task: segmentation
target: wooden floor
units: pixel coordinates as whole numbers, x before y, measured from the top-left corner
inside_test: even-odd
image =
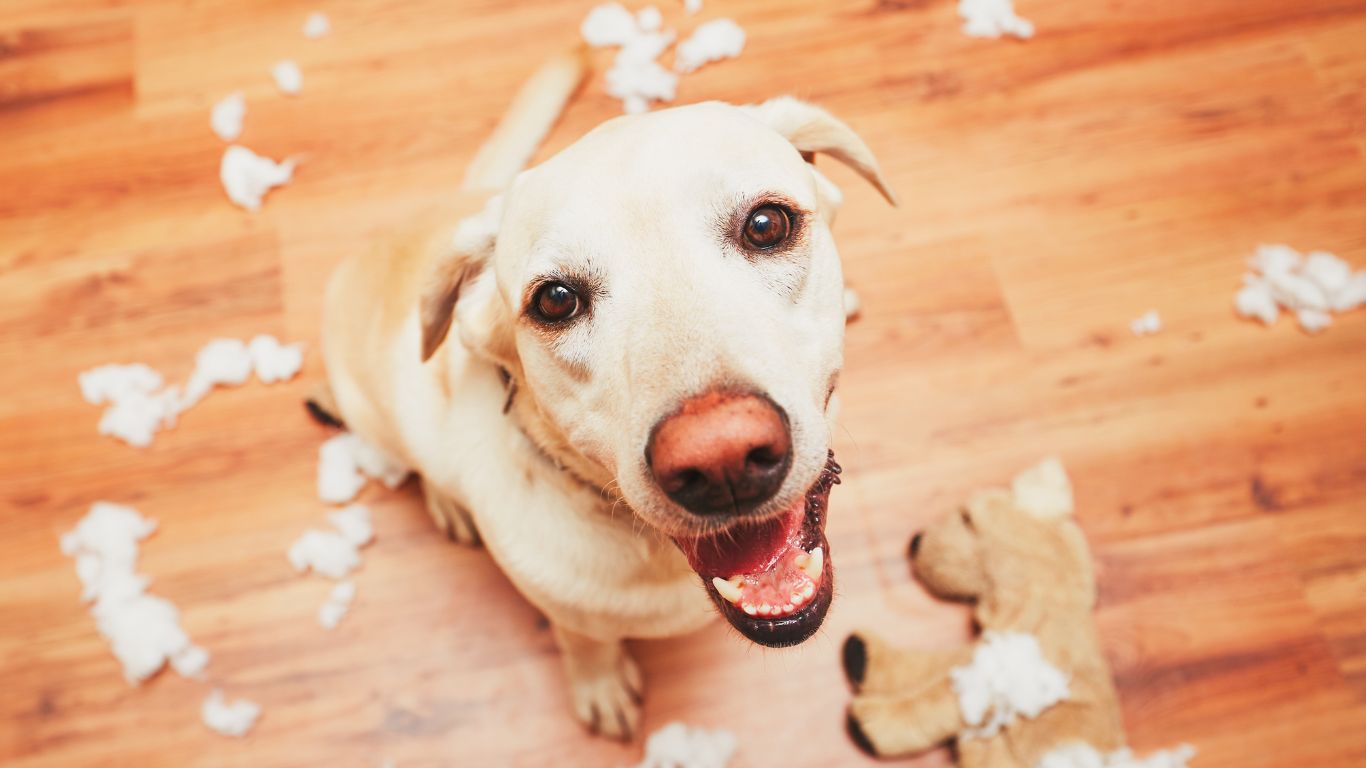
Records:
[[[1040,32],[1030,43],[970,40],[959,33],[952,0],[709,0],[700,18],[733,15],[750,34],[744,55],[683,79],[678,99],[749,101],[789,92],[818,101],[852,123],[877,151],[904,204],[891,211],[843,170],[831,171],[850,197],[835,232],[866,311],[848,333],[840,455],[848,480],[835,493],[829,531],[841,589],[823,633],[795,652],[761,651],[716,625],[698,635],[636,646],[648,678],[647,727],[678,719],[737,731],[741,767],[867,765],[843,737],[838,645],[851,627],[865,624],[924,646],[953,642],[967,629],[963,609],[934,603],[911,582],[901,554],[909,533],[980,485],[999,481],[1047,452],[1061,455],[1074,475],[1081,518],[1101,567],[1100,625],[1138,751],[1189,741],[1200,749],[1197,768],[1366,766],[1366,310],[1310,339],[1286,320],[1270,329],[1237,320],[1230,309],[1245,258],[1260,241],[1331,250],[1366,268],[1366,0],[1018,0]],[[590,1],[360,0],[356,2],[11,0],[0,3],[0,711],[0,762],[9,765],[252,766],[631,765],[641,748],[591,740],[572,721],[551,635],[483,554],[439,540],[413,492],[366,491],[379,516],[352,614],[331,634],[313,619],[329,584],[292,574],[283,552],[298,532],[324,519],[312,486],[321,431],[304,417],[299,400],[321,369],[313,353],[299,381],[216,393],[141,452],[95,434],[98,411],[80,400],[75,374],[101,362],[144,361],[181,380],[206,339],[266,332],[317,342],[321,282],[336,259],[450,191],[510,92],[547,50],[570,43]],[[98,498],[132,504],[163,526],[144,546],[141,569],[181,610],[189,634],[212,650],[211,681],[266,708],[257,729],[240,742],[207,732],[197,717],[207,686],[168,674],[130,689],[78,599],[78,580],[56,541]],[[216,176],[223,145],[208,129],[209,106],[234,88],[247,93],[245,144],[266,155],[302,157],[297,178],[253,216],[227,203]],[[553,134],[551,152],[618,110],[597,77]],[[267,70],[282,57],[297,58],[305,76],[302,96],[279,97]],[[328,10],[336,32],[315,42],[299,34],[307,11]],[[1167,325],[1157,337],[1132,338],[1128,321],[1156,307]],[[660,0],[667,20],[684,22],[677,0]]]

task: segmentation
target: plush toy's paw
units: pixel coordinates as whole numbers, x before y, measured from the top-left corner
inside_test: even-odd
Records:
[[[428,511],[440,531],[454,542],[471,546],[478,546],[481,542],[477,529],[471,516],[468,511],[423,480],[423,492]]]
[[[576,716],[593,732],[609,738],[628,741],[632,739],[640,724],[643,681],[638,666],[625,652],[619,654],[617,663],[611,666],[592,669],[580,668],[569,673]]]
[[[867,643],[857,632],[847,637],[842,649],[842,665],[848,682],[856,692],[861,690],[866,675],[868,655]]]
[[[897,648],[885,642],[876,634],[858,630],[847,638],[842,649],[842,663],[846,678],[855,692],[894,693],[911,694],[947,679],[948,672],[951,667],[965,662],[966,652],[961,650],[949,651],[920,651]]]
[[[851,739],[863,752],[880,757],[897,757],[920,753],[945,743],[962,729],[956,698],[948,682],[914,694],[866,694],[855,697],[847,709],[846,729]]]

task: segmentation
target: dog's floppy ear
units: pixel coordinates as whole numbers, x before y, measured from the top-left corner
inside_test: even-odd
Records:
[[[446,339],[453,321],[456,304],[464,288],[487,267],[495,246],[502,208],[502,196],[493,196],[482,211],[460,222],[452,236],[445,242],[435,244],[440,251],[424,278],[420,289],[418,309],[421,328],[422,360],[427,362]]]
[[[882,175],[872,151],[852,129],[824,109],[788,96],[771,99],[756,105],[746,105],[743,109],[787,138],[803,155],[826,154],[851,168],[876,188],[890,204],[897,205],[896,195]]]

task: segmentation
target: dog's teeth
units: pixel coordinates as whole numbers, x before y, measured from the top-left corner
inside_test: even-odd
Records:
[[[800,565],[801,570],[814,581],[819,581],[822,575],[824,562],[823,547],[817,547],[811,551],[808,561],[804,564]]]
[[[741,601],[742,590],[731,581],[721,579],[720,577],[714,577],[712,583],[717,592],[726,600],[734,604],[739,604]]]
[[[809,562],[811,557],[808,553],[803,552],[802,554],[797,555],[794,559],[794,564],[800,569],[804,569]]]
[[[756,615],[757,611],[756,607],[752,604],[746,603],[743,607],[744,612],[751,616]]]
[[[815,589],[815,585],[812,583],[808,583],[803,587],[801,592],[803,599],[809,599],[814,593]]]
[[[800,605],[804,600],[803,596],[798,592],[793,592],[789,597],[789,603],[795,605]]]
[[[790,603],[784,605],[782,609],[783,614],[787,614],[794,611],[794,605]]]

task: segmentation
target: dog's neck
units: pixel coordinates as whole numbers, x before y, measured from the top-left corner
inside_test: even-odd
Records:
[[[608,506],[624,501],[615,489],[616,485],[610,474],[599,465],[584,456],[572,446],[567,436],[552,420],[547,417],[532,394],[523,390],[516,379],[503,368],[501,372],[507,391],[507,399],[503,407],[506,415],[539,451],[550,464],[580,484],[595,489]]]

